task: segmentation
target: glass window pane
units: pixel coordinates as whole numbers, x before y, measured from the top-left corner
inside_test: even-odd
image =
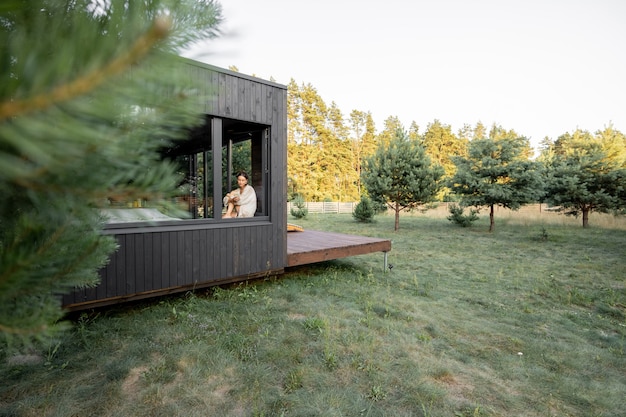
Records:
[[[188,140],[178,141],[171,147],[163,151],[164,160],[172,162],[180,179],[174,197],[160,201],[128,201],[110,198],[109,208],[125,209],[124,214],[119,210],[113,215],[109,215],[110,223],[148,221],[222,218],[225,209],[221,196],[219,202],[214,201],[214,178],[221,178],[221,187],[224,194],[238,188],[237,173],[243,171],[248,175],[248,183],[256,193],[256,205],[255,216],[267,216],[269,212],[268,208],[269,160],[269,126],[231,119],[221,119],[222,135],[221,163],[216,166],[221,172],[214,172],[211,126],[213,117],[207,116],[205,124],[190,131]]]

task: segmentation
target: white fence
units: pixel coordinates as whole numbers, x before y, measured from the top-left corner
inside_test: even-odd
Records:
[[[323,214],[334,213],[346,213],[351,214],[358,202],[305,202],[305,206],[309,213],[319,213]],[[290,212],[292,207],[296,207],[289,201],[287,205],[288,212]]]

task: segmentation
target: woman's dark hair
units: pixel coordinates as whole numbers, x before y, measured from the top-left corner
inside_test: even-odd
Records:
[[[236,177],[239,178],[237,177],[242,176],[248,180],[249,180],[248,174],[244,171],[241,171],[237,173]]]

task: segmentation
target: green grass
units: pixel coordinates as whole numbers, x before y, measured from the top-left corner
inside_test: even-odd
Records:
[[[392,238],[391,272],[383,273],[383,256],[379,253],[292,269],[282,277],[89,312],[75,317],[75,329],[54,345],[17,358],[2,351],[0,395],[0,416],[535,416],[623,416],[626,389],[626,230],[619,228],[590,227],[539,218],[496,215],[496,232],[490,235],[485,214],[472,228],[457,228],[439,215],[402,215],[399,231],[394,233],[392,216],[377,216],[374,224],[355,223],[350,215],[313,215],[297,222],[306,228]]]

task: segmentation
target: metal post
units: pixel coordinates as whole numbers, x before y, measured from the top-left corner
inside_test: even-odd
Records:
[[[386,252],[384,252],[384,261],[383,272],[386,273],[388,268],[387,269],[388,261],[388,253]]]

